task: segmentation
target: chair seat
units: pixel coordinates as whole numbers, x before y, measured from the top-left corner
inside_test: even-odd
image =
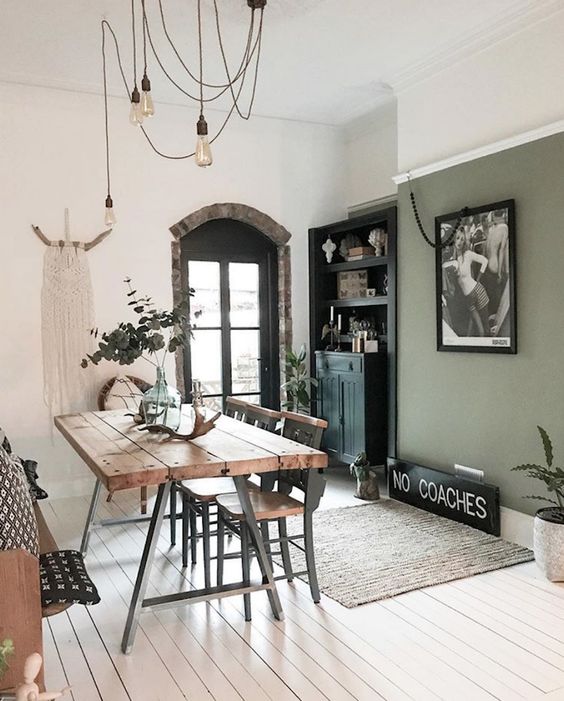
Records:
[[[236,487],[232,478],[228,477],[219,477],[215,478],[202,478],[183,481],[178,487],[189,496],[199,501],[213,502],[221,494],[236,492]],[[247,484],[249,489],[258,489],[257,485],[254,484],[248,480]]]
[[[249,492],[250,499],[255,515],[257,521],[261,521],[301,514],[304,512],[304,505],[299,501],[289,496],[276,492],[263,492],[253,490]],[[220,494],[217,498],[217,502],[220,508],[224,511],[232,518],[238,520],[244,520],[245,518],[237,493]]]

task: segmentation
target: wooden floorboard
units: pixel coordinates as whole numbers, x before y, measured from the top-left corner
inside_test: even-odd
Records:
[[[277,623],[272,617],[265,592],[252,595],[253,620],[245,623],[241,597],[143,614],[133,653],[127,657],[120,652],[121,637],[147,526],[140,524],[101,529],[93,534],[87,565],[103,599],[95,608],[75,607],[44,622],[46,679],[51,690],[71,683],[74,701],[212,701],[352,701],[409,701],[475,701],[564,700],[564,587],[545,581],[533,562],[429,588],[348,610],[324,595],[319,605],[313,604],[306,582],[278,583],[286,620]],[[147,595],[156,596],[203,586],[203,573],[200,563],[183,571],[179,546],[170,549],[168,523],[162,531]],[[42,508],[60,547],[77,547],[89,500],[80,497],[55,500]],[[138,491],[130,490],[99,506],[102,515],[110,517],[133,513],[138,506]],[[225,575],[238,575],[238,562],[228,561]],[[332,495],[332,507],[340,502]]]

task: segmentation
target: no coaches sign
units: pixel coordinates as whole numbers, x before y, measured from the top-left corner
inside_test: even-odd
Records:
[[[452,474],[407,462],[388,459],[388,488],[390,497],[428,511],[471,526],[496,536],[500,535],[499,487],[465,479]]]

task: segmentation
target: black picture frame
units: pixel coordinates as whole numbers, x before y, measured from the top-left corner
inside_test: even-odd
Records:
[[[510,199],[468,209],[452,242],[446,247],[436,246],[436,301],[437,351],[517,354],[516,283],[516,248],[515,201]],[[451,237],[460,213],[452,212],[435,218],[435,241],[438,245]]]

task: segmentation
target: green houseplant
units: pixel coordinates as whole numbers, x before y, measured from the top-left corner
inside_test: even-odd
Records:
[[[311,386],[317,386],[317,380],[309,376],[305,362],[306,356],[306,346],[302,345],[299,352],[297,353],[291,349],[286,349],[285,369],[287,381],[280,387],[285,393],[286,398],[282,403],[283,408],[298,413],[309,413],[310,409],[311,393]]]
[[[1,679],[9,667],[8,660],[15,652],[14,648],[13,641],[9,639],[5,639],[2,641],[0,641],[0,679]]]
[[[133,289],[130,279],[126,277],[128,305],[138,317],[136,323],[129,321],[120,322],[114,330],[101,332],[97,328],[91,331],[98,344],[97,349],[82,360],[82,367],[86,368],[90,364],[97,365],[104,360],[124,365],[130,365],[141,358],[155,366],[157,375],[155,385],[144,394],[142,402],[142,415],[147,424],[162,424],[174,430],[178,429],[181,417],[181,397],[178,391],[167,384],[165,373],[165,363],[168,353],[174,353],[186,344],[191,329],[188,319],[188,299],[184,300],[169,311],[157,308],[150,297],[138,295],[137,290]],[[191,288],[188,295],[194,295]]]
[[[564,581],[564,469],[555,465],[553,447],[550,437],[544,428],[537,426],[543,446],[546,465],[527,463],[516,466],[511,470],[524,472],[531,478],[543,483],[548,492],[548,496],[529,495],[524,498],[548,502],[551,506],[539,509],[536,513],[534,523],[534,544],[535,560],[548,579],[552,581]]]

